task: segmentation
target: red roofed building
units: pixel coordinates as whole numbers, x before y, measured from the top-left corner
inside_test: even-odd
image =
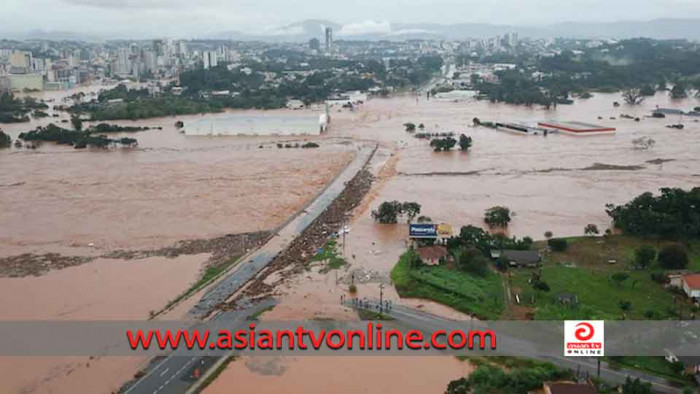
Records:
[[[556,121],[548,121],[544,122],[539,122],[537,126],[552,131],[560,132],[573,135],[587,135],[610,134],[614,133],[616,130],[615,128],[573,121],[566,122]]]
[[[700,274],[687,274],[682,277],[682,288],[687,295],[692,298],[696,299],[700,299]]]
[[[443,260],[447,258],[448,254],[446,247],[439,245],[432,245],[418,248],[418,253],[421,259],[425,264],[430,265],[437,265]]]

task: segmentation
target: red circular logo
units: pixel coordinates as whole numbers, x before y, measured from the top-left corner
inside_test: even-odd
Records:
[[[576,325],[577,329],[575,330],[574,334],[577,339],[581,341],[586,341],[590,340],[593,336],[595,331],[592,325],[588,323],[583,322]]]

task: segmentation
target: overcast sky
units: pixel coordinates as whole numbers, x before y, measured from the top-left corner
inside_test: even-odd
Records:
[[[156,36],[180,38],[199,37],[222,31],[241,31],[249,33],[258,33],[291,23],[309,19],[325,19],[344,24],[353,23],[357,26],[370,26],[392,22],[430,22],[441,23],[482,22],[496,24],[532,25],[572,21],[649,20],[659,18],[686,18],[700,16],[700,0],[434,0],[244,0],[0,0],[0,33],[19,33],[34,30],[75,32],[101,35],[114,34],[124,37],[152,37]]]

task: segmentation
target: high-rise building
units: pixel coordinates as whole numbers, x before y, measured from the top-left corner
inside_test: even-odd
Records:
[[[331,53],[333,48],[332,49],[333,41],[333,31],[331,27],[326,27],[325,30],[325,48],[327,53]]]
[[[203,63],[203,67],[204,69],[208,69],[212,67],[216,67],[218,63],[217,60],[217,55],[216,51],[203,51],[202,56]]]
[[[112,74],[122,76],[129,74],[131,70],[130,69],[129,48],[122,47],[117,49],[116,58],[112,65]]]
[[[317,38],[313,38],[309,40],[309,48],[313,50],[319,50],[320,48],[320,42]]]
[[[19,69],[23,69],[25,71],[31,69],[33,61],[31,52],[21,51],[14,51],[11,56],[11,67]]]

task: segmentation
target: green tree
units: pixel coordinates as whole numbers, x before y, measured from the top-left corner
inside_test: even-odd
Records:
[[[622,387],[622,394],[653,394],[652,386],[651,383],[646,382],[642,382],[638,377],[634,381],[628,376],[625,383]]]
[[[683,269],[687,267],[689,261],[686,249],[681,244],[671,244],[663,247],[659,252],[657,258],[658,261],[661,266],[666,269]]]
[[[687,96],[687,92],[688,88],[686,83],[682,81],[678,81],[673,87],[671,90],[671,97],[674,99],[679,99],[686,98]]]
[[[0,148],[6,148],[11,146],[12,141],[10,136],[2,131],[2,129],[0,129]]]
[[[434,147],[434,151],[438,152],[441,151],[448,151],[452,149],[456,144],[457,142],[454,138],[448,137],[444,138],[439,138],[431,140],[430,145],[432,147]]]
[[[401,206],[401,213],[405,213],[407,215],[408,221],[409,222],[410,222],[419,214],[420,214],[421,209],[421,205],[419,203],[415,202],[403,202]]]
[[[477,276],[486,276],[488,272],[488,260],[483,256],[479,250],[474,247],[466,247],[459,253],[457,261],[457,266],[462,270]]]
[[[82,120],[79,115],[72,115],[70,120],[74,130],[79,131],[79,132],[82,131]]]
[[[411,122],[404,124],[406,133],[407,132],[414,132],[416,129],[416,125],[413,123],[409,123]]]
[[[634,88],[632,89],[627,89],[622,92],[622,96],[626,103],[633,105],[638,105],[643,102],[645,98],[640,90],[642,89]]]
[[[656,250],[652,246],[648,245],[643,245],[635,250],[635,263],[639,268],[645,269],[652,263],[656,256]]]
[[[511,216],[512,214],[509,208],[502,206],[494,206],[494,207],[487,209],[485,213],[484,222],[486,223],[491,227],[498,227],[503,228],[507,227],[511,220]]]
[[[611,275],[611,278],[615,283],[618,287],[622,287],[622,284],[629,278],[629,274],[625,272],[618,272]]]
[[[596,225],[594,224],[589,224],[585,226],[584,230],[584,234],[587,235],[595,235],[599,234],[599,231]]]
[[[631,310],[632,306],[631,302],[627,300],[620,300],[619,302],[619,306],[622,311],[624,312],[628,312]]]
[[[459,378],[461,379],[454,380],[449,383],[447,388],[444,394],[467,394],[471,393],[471,387],[468,380],[465,378]]]
[[[472,138],[467,136],[463,134],[461,134],[459,138],[459,142],[460,150],[465,151],[467,151],[472,145]]]
[[[397,218],[401,211],[401,203],[398,201],[389,201],[387,202],[382,202],[377,210],[373,210],[371,214],[375,221],[384,224],[393,224],[397,223]]]
[[[565,252],[568,247],[568,243],[566,239],[560,238],[552,238],[547,241],[548,246],[551,250],[557,252]]]

